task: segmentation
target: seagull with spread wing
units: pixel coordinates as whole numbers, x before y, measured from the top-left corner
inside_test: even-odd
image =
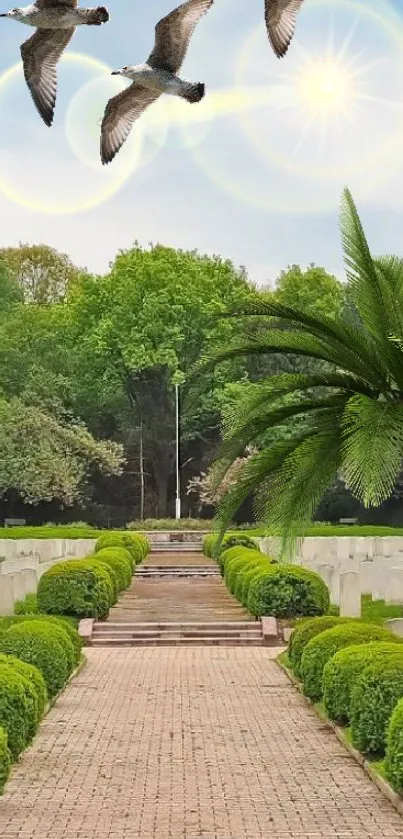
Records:
[[[103,164],[110,163],[126,140],[136,119],[140,117],[147,107],[157,100],[162,93],[178,96],[191,103],[199,102],[204,97],[205,89],[204,83],[194,83],[183,80],[177,75],[184,60],[191,37],[199,20],[210,8],[215,0],[188,0],[158,22],[155,28],[155,42],[153,50],[144,64],[124,67],[111,73],[131,79],[132,85],[108,101],[101,126],[101,159]]]
[[[32,4],[23,8],[16,8],[0,15],[0,17],[7,17],[36,28],[36,33],[21,45],[21,53],[25,78],[36,108],[47,126],[51,126],[53,120],[57,89],[57,63],[74,34],[77,25],[101,25],[109,20],[109,13],[106,7],[102,6],[92,9],[77,9],[78,0],[37,0]]]
[[[280,58],[285,55],[292,39],[295,31],[297,15],[304,0],[265,0],[265,16],[267,31],[271,45],[277,57]]]

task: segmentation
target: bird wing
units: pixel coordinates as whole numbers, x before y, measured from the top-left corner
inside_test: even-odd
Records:
[[[101,126],[101,158],[103,165],[111,162],[127,138],[136,119],[140,117],[146,108],[160,97],[160,91],[140,86],[135,82],[130,86],[108,101]]]
[[[265,0],[265,15],[266,25],[270,42],[277,57],[283,57],[286,53],[295,31],[297,15],[304,0]]]
[[[34,4],[38,9],[43,10],[56,7],[59,5],[71,8],[76,8],[78,4],[78,0],[35,0]]]
[[[45,124],[50,126],[53,120],[57,89],[57,74],[56,69],[58,60],[74,34],[75,28],[69,29],[39,29],[26,41],[21,46],[21,54],[23,62],[24,75],[34,103]]]
[[[195,28],[201,17],[210,9],[215,0],[188,0],[158,22],[155,28],[155,45],[147,61],[151,67],[166,70],[174,73],[178,72],[185,57],[189,43]]]

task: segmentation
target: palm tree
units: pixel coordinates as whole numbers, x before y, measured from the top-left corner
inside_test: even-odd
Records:
[[[216,486],[220,484],[236,459],[244,455],[246,447],[257,443],[265,432],[287,428],[289,433],[280,436],[246,460],[236,482],[223,496],[217,515],[219,533],[224,533],[239,506],[251,494],[255,496],[259,518],[269,526],[272,533],[281,537],[283,554],[291,548],[297,534],[303,532],[325,491],[340,473],[350,490],[366,507],[379,505],[391,494],[402,463],[403,439],[403,260],[394,256],[372,258],[352,196],[347,189],[343,193],[340,215],[340,227],[347,274],[350,311],[334,318],[309,314],[264,299],[228,316],[255,316],[268,326],[263,332],[246,335],[243,343],[225,349],[202,361],[201,369],[238,356],[270,354],[300,355],[311,361],[307,373],[273,375],[255,385],[255,394],[239,405],[227,423],[220,453],[214,467]]]

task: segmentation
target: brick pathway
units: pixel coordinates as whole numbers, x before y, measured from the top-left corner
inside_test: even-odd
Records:
[[[0,801],[0,834],[3,839],[403,839],[403,820],[328,730],[324,727],[272,660],[275,651],[263,648],[229,650],[208,648],[192,649],[88,650],[88,665],[66,691],[45,720],[34,745],[15,768],[5,796]]]
[[[231,621],[250,620],[248,613],[235,598],[231,595],[220,577],[216,579],[201,579],[197,577],[188,579],[163,579],[145,580],[134,576],[132,586],[122,594],[117,605],[110,610],[109,621],[133,623],[143,622],[192,621]],[[156,565],[188,566],[212,564],[212,560],[204,557],[202,553],[189,553],[177,551],[167,554],[151,553],[144,564],[152,567]]]

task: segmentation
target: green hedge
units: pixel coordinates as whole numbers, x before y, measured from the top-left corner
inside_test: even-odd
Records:
[[[243,577],[245,573],[253,568],[268,568],[270,564],[270,560],[257,550],[246,549],[243,547],[235,547],[226,550],[222,555],[224,562],[223,568],[225,581],[231,593],[234,593],[238,582],[242,582]]]
[[[48,623],[55,624],[59,627],[66,633],[72,644],[74,649],[74,664],[77,666],[80,660],[83,643],[81,638],[73,622],[73,620],[67,617],[43,614],[32,614],[27,615],[17,615],[2,617],[0,619],[0,632],[4,631],[13,625],[30,621],[38,621]]]
[[[298,678],[300,675],[300,668],[302,656],[306,646],[310,640],[326,630],[343,623],[350,621],[352,619],[327,615],[314,618],[302,618],[297,624],[292,632],[288,647],[288,656],[294,673]]]
[[[253,579],[255,579],[263,569],[267,568],[269,557],[262,554],[260,554],[260,558],[256,556],[256,561],[252,562],[243,569],[237,576],[234,593],[236,598],[247,608],[249,589]]]
[[[396,637],[388,630],[373,624],[352,621],[345,625],[340,625],[326,630],[317,635],[309,641],[304,650],[301,661],[300,670],[305,694],[315,701],[321,700],[323,692],[323,672],[325,665],[339,650],[352,645],[363,644],[373,641],[393,642]]]
[[[36,614],[39,612],[36,594],[30,594],[26,595],[24,599],[15,601],[14,606],[14,615],[27,615]]]
[[[0,528],[0,538],[5,539],[71,539],[80,538],[95,539],[105,533],[124,533],[128,531],[115,531],[99,530],[89,526],[77,527],[72,525],[32,526]],[[403,528],[395,528],[386,526],[368,525],[326,525],[320,523],[309,526],[299,535],[310,537],[352,537],[373,536],[386,537],[403,535]],[[128,524],[129,531],[134,530],[165,530],[209,530],[213,523],[208,520],[182,520],[178,522],[174,519],[160,520],[152,520],[138,521]],[[270,536],[270,530],[264,527],[244,524],[229,533],[246,531],[250,536],[257,537]]]
[[[328,588],[318,574],[307,569],[291,565],[275,565],[256,575],[249,586],[247,606],[250,613],[257,617],[271,615],[279,618],[286,617],[295,617],[305,615],[321,615],[327,612],[330,602]]]
[[[387,742],[384,768],[387,779],[398,793],[403,794],[403,699],[400,699],[394,709],[389,724],[387,731]]]
[[[120,533],[106,532],[98,538],[95,547],[95,554],[104,548],[117,547],[125,548],[130,554],[134,565],[140,563],[146,556],[148,552],[148,542],[142,534],[132,533]]]
[[[386,745],[387,728],[393,712],[398,702],[403,696],[403,654],[399,652],[395,656],[389,655],[387,660],[379,660],[367,666],[358,679],[351,692],[351,733],[353,745],[362,752],[374,756],[380,756],[384,754]]]
[[[112,547],[110,548],[104,548],[95,554],[96,560],[109,565],[116,575],[118,586],[118,593],[119,593],[126,589],[131,585],[132,577],[132,565],[131,556],[125,548]]]
[[[37,667],[13,656],[0,653],[0,666],[5,665],[11,666],[14,670],[27,679],[33,686],[35,693],[35,699],[36,725],[33,734],[34,736],[37,727],[44,714],[48,698],[46,684],[42,674]]]
[[[31,732],[35,726],[35,691],[28,679],[19,673],[11,666],[7,664],[0,664],[0,727],[6,731],[12,760],[16,760],[25,747],[31,742],[32,736]]]
[[[65,686],[70,671],[66,647],[69,639],[64,635],[64,641],[60,642],[60,635],[56,638],[54,625],[42,623],[38,620],[27,623],[14,624],[7,631],[0,635],[0,652],[11,655],[37,667],[43,675],[49,697],[53,697]]]
[[[254,550],[257,548],[256,542],[249,536],[245,533],[228,533],[223,536],[220,548],[220,554],[230,548],[237,546],[242,546]],[[202,547],[203,553],[208,557],[213,557],[217,543],[218,537],[217,533],[209,533],[203,538]]]
[[[0,727],[0,795],[2,794],[11,769],[11,755],[8,746],[8,738],[6,730],[2,727]]]
[[[44,573],[39,581],[37,593],[39,607],[42,612],[55,615],[67,615],[79,618],[92,617],[98,619],[105,619],[108,615],[113,598],[109,571],[101,564],[87,559],[57,563]]]
[[[341,725],[347,725],[350,720],[351,694],[354,686],[366,667],[372,663],[383,662],[387,661],[390,656],[395,657],[399,650],[399,645],[394,642],[383,643],[376,641],[360,645],[353,645],[339,651],[326,663],[323,673],[323,699],[325,710],[330,718]],[[396,636],[396,641],[402,640]],[[403,661],[403,648],[401,653]]]

